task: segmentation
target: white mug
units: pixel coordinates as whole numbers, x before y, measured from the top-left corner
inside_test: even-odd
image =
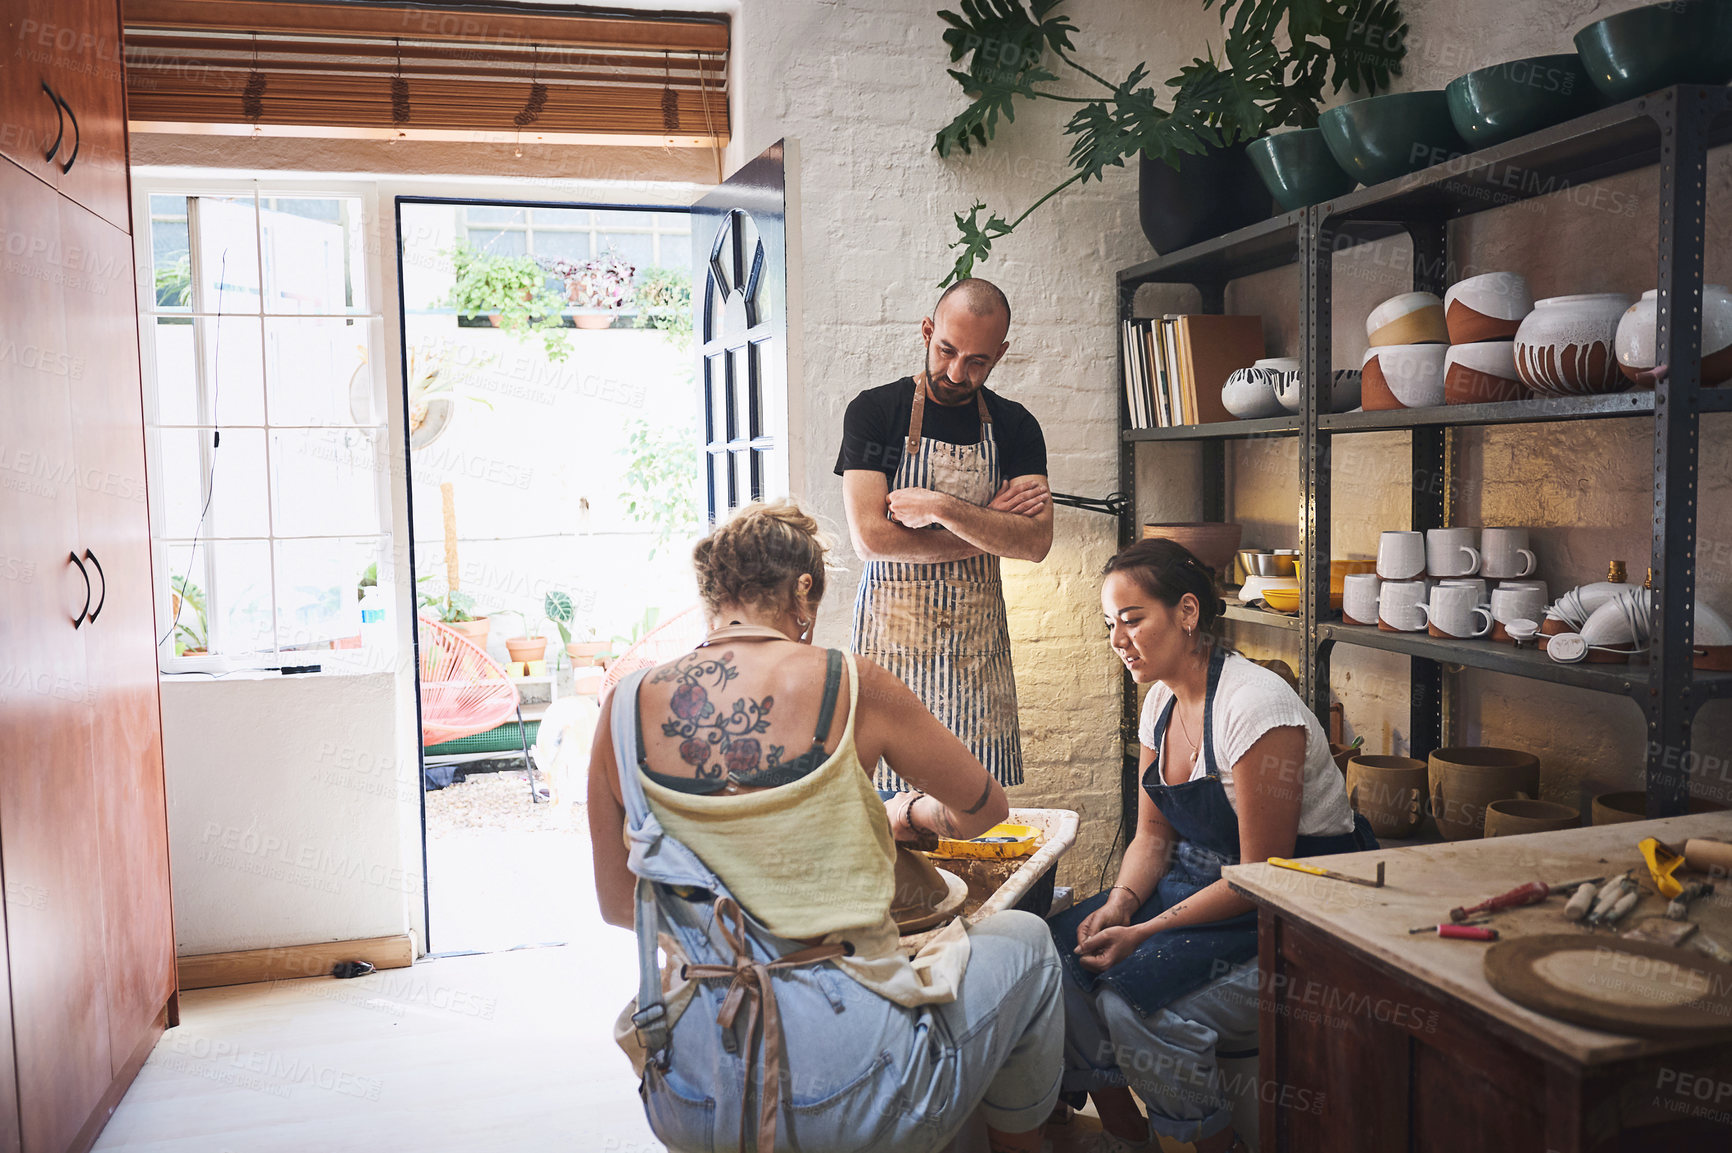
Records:
[[[1382,583],[1379,592],[1379,626],[1387,631],[1416,632],[1426,629],[1427,620],[1425,603],[1430,590],[1430,583],[1424,580],[1389,580]]]
[[[1537,556],[1529,547],[1529,534],[1526,528],[1504,527],[1488,527],[1481,530],[1481,575],[1497,579],[1530,577],[1537,569]]]
[[[1473,577],[1465,578],[1451,578],[1440,580],[1438,584],[1451,587],[1465,587],[1475,590],[1474,604],[1488,604],[1488,584],[1483,578]]]
[[[1428,605],[1421,605],[1428,629],[1433,635],[1461,639],[1485,637],[1493,627],[1492,611],[1488,606],[1477,602],[1475,590],[1469,586],[1441,584],[1432,589]]]
[[[1506,627],[1511,621],[1524,619],[1535,622],[1543,620],[1547,603],[1545,590],[1525,587],[1511,587],[1506,584],[1494,589],[1491,594],[1490,606],[1494,624],[1492,636],[1494,640],[1512,639]]]
[[[1426,535],[1426,569],[1431,577],[1463,577],[1477,574],[1480,568],[1481,555],[1477,547],[1479,530],[1472,528],[1439,528],[1429,530]]]
[[[1378,619],[1380,579],[1375,573],[1355,573],[1344,576],[1343,593],[1343,617],[1348,624],[1374,625]]]
[[[1426,568],[1426,551],[1424,534],[1416,531],[1392,530],[1383,532],[1380,537],[1376,569],[1377,575],[1387,581],[1405,581],[1422,575]]]

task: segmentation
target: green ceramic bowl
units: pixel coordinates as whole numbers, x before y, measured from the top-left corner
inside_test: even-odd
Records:
[[[1573,39],[1593,83],[1612,101],[1624,101],[1673,84],[1686,83],[1717,85],[1732,80],[1732,3],[1727,0],[1669,0],[1663,3],[1629,10],[1585,26]]]
[[[1287,131],[1254,140],[1248,146],[1248,155],[1258,174],[1283,211],[1292,211],[1342,195],[1356,187],[1356,179],[1343,171],[1330,152],[1319,128]]]
[[[1451,119],[1459,135],[1473,148],[1483,148],[1556,124],[1594,110],[1602,100],[1576,52],[1514,60],[1470,72],[1451,81],[1445,89]]]
[[[1450,117],[1446,94],[1441,90],[1376,95],[1323,111],[1318,124],[1331,153],[1344,171],[1366,185],[1373,185],[1449,160],[1464,148]]]

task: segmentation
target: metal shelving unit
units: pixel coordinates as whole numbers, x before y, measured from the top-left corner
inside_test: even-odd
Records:
[[[1647,167],[1658,166],[1658,360],[1676,367],[1653,391],[1340,415],[1323,411],[1319,390],[1307,386],[1300,416],[1164,429],[1129,430],[1121,371],[1120,489],[1132,498],[1120,526],[1121,545],[1136,534],[1135,465],[1140,443],[1201,441],[1203,520],[1225,518],[1225,442],[1265,437],[1300,437],[1301,544],[1309,563],[1299,618],[1231,605],[1225,618],[1302,633],[1301,691],[1320,718],[1328,718],[1330,657],[1337,644],[1354,644],[1410,656],[1412,755],[1424,757],[1441,739],[1444,668],[1476,668],[1630,697],[1642,709],[1647,727],[1649,816],[1679,815],[1687,807],[1691,730],[1696,710],[1709,699],[1732,698],[1732,676],[1692,670],[1697,492],[1701,414],[1732,411],[1732,387],[1703,391],[1699,386],[1707,150],[1732,142],[1732,89],[1681,84],[1319,205],[1279,216],[1118,273],[1119,317],[1130,319],[1136,289],[1148,283],[1191,283],[1200,290],[1203,312],[1221,312],[1228,281],[1295,262],[1300,265],[1300,358],[1308,382],[1331,379],[1332,256],[1353,247],[1406,233],[1413,243],[1413,288],[1443,294],[1452,264],[1447,224],[1451,220]],[[1422,634],[1392,633],[1328,620],[1332,446],[1335,435],[1406,430],[1412,440],[1412,529],[1446,526],[1453,478],[1447,433],[1455,427],[1645,418],[1654,433],[1652,548],[1657,625],[1646,665],[1560,665],[1540,654],[1482,641],[1441,641]],[[1126,752],[1122,791],[1128,820],[1135,820],[1137,688],[1126,676],[1121,726]]]

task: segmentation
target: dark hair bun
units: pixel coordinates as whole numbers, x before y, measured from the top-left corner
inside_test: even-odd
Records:
[[[1225,603],[1216,591],[1214,573],[1184,546],[1165,538],[1145,538],[1123,548],[1103,567],[1102,576],[1123,571],[1149,594],[1170,608],[1176,608],[1186,594],[1193,595],[1199,607],[1198,629],[1212,633],[1215,622],[1225,610]]]

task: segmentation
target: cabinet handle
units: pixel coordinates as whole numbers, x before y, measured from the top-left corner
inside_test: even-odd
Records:
[[[46,93],[53,103],[57,113],[58,129],[56,138],[45,154],[45,161],[52,161],[57,153],[64,138],[65,130],[65,114],[59,98],[45,81],[41,81],[42,91]]]
[[[106,602],[106,575],[93,551],[86,549],[84,555],[85,560],[94,566],[102,582],[101,594],[94,610],[89,611],[86,618],[88,623],[94,623]]]
[[[69,552],[69,561],[77,566],[86,583],[86,599],[83,609],[73,617],[72,622],[75,629],[79,628],[83,623],[90,607],[91,589],[88,572],[76,552]]]
[[[66,161],[60,166],[63,174],[68,173],[75,162],[81,145],[81,131],[75,115],[67,102],[56,94],[51,93],[59,106],[64,112],[66,117],[71,120],[74,133],[74,140],[72,150]]]

